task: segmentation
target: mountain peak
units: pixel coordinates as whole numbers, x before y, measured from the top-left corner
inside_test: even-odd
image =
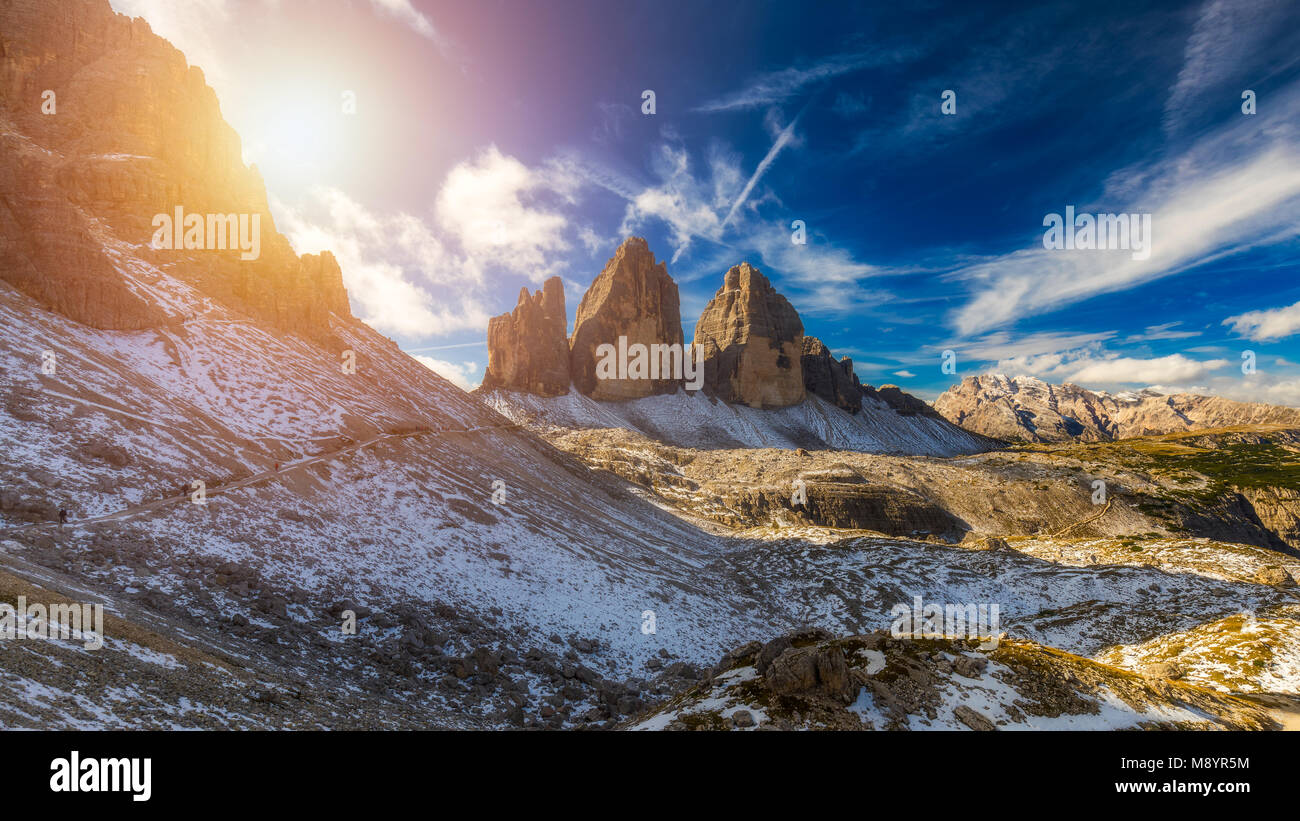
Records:
[[[219,302],[283,330],[319,338],[331,335],[331,314],[350,320],[347,296],[334,256],[298,256],[275,226],[260,173],[242,162],[240,137],[223,119],[217,97],[198,68],[141,20],[114,13],[106,0],[76,4],[76,14],[54,15],[41,3],[19,3],[6,6],[4,50],[0,62],[8,86],[0,108],[16,129],[0,136],[12,175],[6,188],[7,210],[0,226],[0,277],[56,312],[83,324],[104,329],[154,328],[183,318],[141,296],[146,285],[122,258],[138,253],[146,264],[175,267],[190,285]],[[28,103],[49,88],[57,88],[58,116],[45,116]],[[122,95],[122,88],[143,88],[148,94]]]
[[[705,371],[706,391],[726,401],[764,408],[784,407],[802,402],[805,392],[802,364],[804,329],[797,312],[785,297],[777,292],[761,272],[745,261],[727,270],[722,285],[704,309],[695,327],[694,344],[705,346]]]
[[[1250,424],[1300,424],[1300,411],[1290,408],[1189,394],[1169,396],[1150,388],[1113,394],[1090,390],[1069,382],[1056,386],[1035,377],[989,374],[990,379],[968,377],[947,390],[934,402],[934,408],[948,420],[974,432],[1005,440],[1038,442],[1083,441],[1108,441],[1112,439]]]

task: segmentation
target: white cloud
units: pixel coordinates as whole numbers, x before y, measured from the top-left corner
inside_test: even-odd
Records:
[[[451,382],[458,387],[467,392],[472,390],[478,386],[479,382],[470,382],[477,374],[479,365],[473,362],[455,363],[417,354],[412,354],[413,358]]]
[[[990,360],[1009,360],[1049,357],[1062,357],[1065,353],[1086,350],[1099,351],[1101,343],[1113,337],[1115,332],[1107,332],[1063,334],[1044,332],[1014,337],[1006,331],[996,331],[965,344],[950,343],[941,347],[950,347],[958,351],[963,359]]]
[[[457,240],[479,277],[483,266],[496,265],[527,275],[539,282],[551,274],[560,261],[554,256],[570,247],[563,235],[568,226],[568,218],[557,209],[540,204],[539,200],[546,194],[570,203],[579,180],[555,163],[543,169],[531,169],[515,158],[503,154],[493,144],[471,160],[458,164],[448,174],[438,194],[435,208],[439,225]]]
[[[1278,339],[1293,335],[1300,331],[1300,302],[1291,305],[1274,309],[1251,311],[1225,319],[1222,324],[1231,326],[1235,333],[1255,341],[1266,341]]]
[[[675,263],[696,237],[717,240],[721,232],[721,222],[712,205],[716,191],[708,181],[698,179],[691,171],[689,156],[684,148],[666,143],[659,147],[652,164],[661,181],[656,185],[645,187],[630,195],[620,234],[634,233],[637,226],[652,218],[663,221],[669,228],[675,248],[671,261]],[[710,159],[720,164],[721,172],[733,178],[739,176],[726,167],[726,157],[714,154]]]
[[[963,333],[975,332],[1110,292],[1128,289],[1208,259],[1215,250],[1256,237],[1263,223],[1284,219],[1296,209],[1280,207],[1300,192],[1300,152],[1279,150],[1257,157],[1215,177],[1187,180],[1154,211],[1152,221],[1155,246],[1148,260],[1135,260],[1123,251],[1063,251],[1032,247],[957,271],[956,277],[976,283],[974,298],[954,314],[954,325]]]
[[[414,339],[428,338],[461,330],[483,330],[490,317],[484,307],[490,272],[497,270],[526,275],[539,282],[557,271],[561,254],[571,248],[564,235],[570,224],[557,205],[542,204],[546,198],[570,204],[582,180],[554,162],[536,170],[490,146],[474,157],[451,168],[435,198],[432,222],[408,213],[375,213],[337,189],[316,188],[308,205],[296,210],[272,199],[278,224],[299,253],[332,250],[338,258],[346,286],[361,318],[379,330]]]
[[[903,378],[915,378],[916,374],[908,370],[900,370],[893,372],[895,376]]]
[[[1069,382],[1093,389],[1110,389],[1122,386],[1184,383],[1202,379],[1232,363],[1226,359],[1196,360],[1181,354],[1150,358],[1127,357],[1105,350],[1104,343],[1115,336],[1114,332],[1087,334],[1062,334],[1040,333],[1013,340],[1004,332],[994,332],[971,344],[956,346],[962,360],[996,360],[990,371],[1015,376],[1031,376],[1055,383]]]
[[[1134,342],[1181,339],[1194,337],[1200,335],[1200,331],[1182,331],[1173,329],[1182,324],[1181,320],[1157,325],[1147,326],[1142,333],[1128,336],[1126,342]]]
[[[953,326],[962,334],[976,333],[1107,293],[1126,290],[1255,245],[1284,240],[1295,235],[1282,230],[1300,220],[1300,149],[1295,126],[1285,116],[1287,112],[1300,113],[1300,87],[1294,86],[1271,97],[1280,119],[1264,133],[1246,118],[1202,140],[1186,151],[1149,167],[1139,166],[1116,172],[1107,180],[1100,204],[1061,202],[1058,212],[1073,203],[1079,212],[1152,213],[1152,251],[1148,259],[1135,259],[1126,251],[1045,250],[1037,225],[1030,247],[956,269],[951,276],[971,284],[972,298],[950,316]]]
[[[600,236],[591,226],[583,225],[578,230],[578,240],[589,252],[594,255],[617,245],[619,239]]]
[[[1213,371],[1231,364],[1228,360],[1193,360],[1178,353],[1166,356],[1148,359],[1121,357],[1090,361],[1072,373],[1068,381],[1083,385],[1132,384],[1148,385],[1157,383],[1184,382],[1201,379]]]
[[[1185,46],[1184,61],[1175,84],[1165,100],[1164,125],[1167,132],[1177,132],[1190,119],[1189,114],[1198,110],[1197,97],[1211,91],[1248,65],[1252,54],[1257,53],[1262,40],[1275,31],[1277,26],[1290,24],[1286,18],[1278,19],[1270,12],[1286,12],[1286,3],[1270,3],[1257,0],[1208,0],[1201,7],[1195,24]]]
[[[1256,402],[1300,408],[1300,378],[1294,376],[1279,378],[1275,375],[1258,372],[1249,376],[1238,374],[1213,377],[1204,385],[1156,385],[1151,387],[1163,394],[1184,393],[1219,396],[1237,401]]]
[[[800,117],[796,116],[792,122],[778,133],[771,147],[733,203],[722,223],[723,229],[729,224],[737,211],[746,200],[757,183],[770,167],[780,152],[793,141],[795,128]]]
[[[753,208],[741,208],[746,201],[753,205],[756,185],[779,151],[793,142],[793,124],[778,131],[773,147],[747,183],[738,155],[720,142],[711,143],[705,153],[703,170],[695,171],[689,152],[672,138],[657,147],[650,163],[657,181],[647,185],[576,156],[566,155],[561,162],[569,172],[590,184],[609,191],[627,202],[624,218],[618,230],[620,235],[636,234],[647,222],[658,221],[667,226],[674,251],[669,261],[674,264],[701,239],[711,244],[709,252],[693,260],[693,271],[672,273],[679,284],[718,274],[745,258],[757,264],[781,278],[780,289],[805,313],[842,314],[891,301],[891,294],[863,286],[859,280],[888,273],[902,273],[902,269],[885,269],[855,260],[850,252],[817,236],[804,245],[792,244],[789,222],[761,220]],[[722,209],[731,209],[727,240],[723,236]]]
[[[409,214],[382,215],[374,213],[336,189],[317,188],[307,208],[298,211],[271,198],[278,224],[298,253],[333,252],[339,263],[346,288],[360,318],[380,331],[415,338],[425,338],[458,330],[483,329],[489,317],[476,295],[482,283],[473,266],[465,265],[449,252],[422,221]],[[446,297],[437,300],[428,288],[435,288]]]

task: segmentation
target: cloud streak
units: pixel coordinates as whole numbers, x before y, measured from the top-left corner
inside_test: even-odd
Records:
[[[1192,151],[1161,165],[1147,187],[1147,197],[1130,199],[1120,207],[1079,208],[1083,211],[1153,213],[1153,251],[1147,260],[1135,260],[1125,251],[1064,251],[1032,246],[954,271],[952,277],[972,284],[972,298],[951,316],[952,325],[963,334],[975,333],[1107,293],[1129,289],[1256,243],[1300,215],[1295,198],[1300,194],[1300,151],[1279,139],[1264,149],[1225,164],[1212,161],[1208,151]]]
[[[896,61],[904,56],[904,52],[864,52],[832,56],[807,66],[797,66],[759,75],[743,88],[706,102],[693,109],[699,112],[718,112],[757,109],[788,100],[814,85],[859,70]]]
[[[780,131],[773,144],[733,203],[722,223],[721,227],[725,229],[732,219],[737,211],[745,202],[758,182],[771,166],[777,157],[794,139],[794,130],[802,114],[802,111],[790,124]]]

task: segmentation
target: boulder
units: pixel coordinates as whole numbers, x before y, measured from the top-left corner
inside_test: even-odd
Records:
[[[793,647],[786,650],[772,661],[764,674],[767,685],[776,694],[805,694],[822,696],[843,703],[851,703],[854,692],[852,677],[842,650],[836,645],[817,644],[803,647]]]
[[[953,710],[954,716],[966,726],[972,730],[979,731],[995,731],[996,727],[992,721],[981,713],[965,705],[960,705]]]
[[[1255,583],[1280,587],[1292,587],[1296,585],[1290,574],[1284,568],[1276,566],[1267,566],[1256,571],[1254,578]]]

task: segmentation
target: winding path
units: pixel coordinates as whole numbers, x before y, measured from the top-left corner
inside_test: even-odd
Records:
[[[1097,514],[1089,518],[1078,521],[1055,533],[1051,534],[1048,538],[1059,538],[1070,531],[1081,526],[1091,523],[1099,519],[1107,513],[1113,504],[1113,500],[1108,499],[1103,509]]]
[[[387,440],[431,435],[436,436],[460,433],[466,434],[492,430],[517,430],[519,425],[512,423],[497,425],[488,425],[462,429],[424,429],[399,433],[386,433],[327,452],[285,463],[278,468],[257,473],[230,483],[205,489],[205,498],[221,495],[269,480],[286,473],[355,452]],[[68,522],[68,526],[74,527],[108,521],[119,521],[176,504],[191,501],[191,493],[184,493],[140,504],[109,513]],[[2,529],[0,535],[14,534],[30,530],[45,530],[59,527],[57,522],[43,522]]]

